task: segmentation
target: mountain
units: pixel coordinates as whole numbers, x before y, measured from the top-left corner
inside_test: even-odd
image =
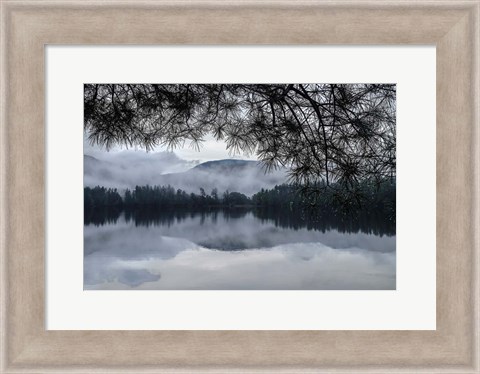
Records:
[[[88,186],[92,187],[98,185],[122,189],[135,187],[135,185],[154,185],[160,183],[159,176],[166,173],[187,171],[199,163],[196,161],[190,161],[181,159],[172,152],[137,152],[129,150],[118,152],[105,152],[94,157],[92,155],[84,154],[84,186]]]
[[[193,192],[198,193],[200,188],[204,188],[205,192],[210,193],[212,189],[216,188],[220,194],[226,190],[240,192],[247,195],[251,195],[263,188],[271,188],[278,184],[285,183],[287,178],[286,169],[276,170],[267,173],[260,162],[243,160],[226,159],[220,160],[204,162],[185,172],[166,174],[161,176],[162,185],[168,184],[176,188],[180,188],[188,192]]]
[[[263,188],[271,188],[286,181],[286,169],[275,170],[266,173],[261,163],[256,161],[229,159],[210,161],[199,164],[183,172],[173,173],[164,173],[168,168],[154,161],[150,165],[144,161],[141,166],[137,163],[133,164],[118,164],[113,161],[104,161],[88,155],[84,155],[84,186],[102,185],[108,187],[116,187],[120,189],[133,188],[137,185],[170,185],[176,189],[182,189],[189,193],[199,193],[200,188],[204,189],[206,193],[210,193],[215,187],[220,194],[227,190],[239,192],[250,196]],[[171,158],[165,158],[164,164],[172,165],[175,160]]]
[[[208,161],[200,164],[192,169],[204,171],[213,171],[218,172],[225,171],[229,172],[246,170],[245,169],[250,167],[254,167],[260,163],[256,161],[243,160],[233,159],[226,159],[222,160]]]
[[[100,181],[104,180],[108,183],[109,180],[113,178],[112,169],[114,169],[114,165],[106,161],[102,161],[92,156],[84,155],[84,181],[90,177],[90,176],[94,176]]]
[[[86,166],[95,164],[101,162],[98,159],[92,156],[86,155],[84,155],[84,167]]]

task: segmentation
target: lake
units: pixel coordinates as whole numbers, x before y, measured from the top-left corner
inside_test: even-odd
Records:
[[[395,225],[387,222],[383,218],[369,215],[352,220],[339,219],[330,217],[313,217],[298,211],[241,208],[217,209],[208,210],[122,211],[101,211],[85,212],[84,241],[84,289],[105,289],[204,290],[388,290],[396,289],[396,246]]]

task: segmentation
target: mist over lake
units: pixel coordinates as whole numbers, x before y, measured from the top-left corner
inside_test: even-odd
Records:
[[[224,84],[84,84],[84,259],[83,285],[86,290],[396,290],[396,84],[237,84]]]

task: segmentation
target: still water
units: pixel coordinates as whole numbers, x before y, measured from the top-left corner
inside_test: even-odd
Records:
[[[171,211],[150,213],[114,212],[97,212],[85,214],[84,238],[84,289],[220,290],[357,290],[396,289],[396,240],[394,226],[385,224],[382,219],[359,219],[356,223],[331,220],[325,218],[312,220],[299,213],[244,209],[217,210],[206,211]]]

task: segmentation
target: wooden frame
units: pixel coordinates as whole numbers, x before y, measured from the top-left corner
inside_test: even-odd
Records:
[[[241,372],[426,372],[479,373],[478,346],[479,154],[479,1],[328,1],[290,2],[279,0],[231,2],[133,1],[5,1],[1,2],[2,17],[1,74],[1,236],[1,291],[2,373],[77,372],[190,372],[194,371]],[[45,331],[44,324],[45,159],[44,152],[44,45],[49,44],[435,44],[437,48],[437,331]]]

